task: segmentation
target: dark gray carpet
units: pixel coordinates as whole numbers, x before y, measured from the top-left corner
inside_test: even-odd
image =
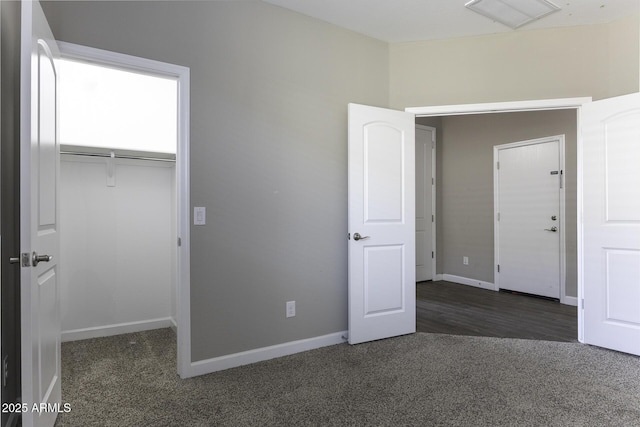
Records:
[[[390,426],[640,426],[640,358],[579,344],[511,339],[428,334],[422,333],[353,346],[342,344],[181,381],[176,374],[175,335],[170,328],[133,334],[62,344],[63,379],[62,400],[71,404],[72,412],[59,415],[57,426],[342,426],[380,425]]]

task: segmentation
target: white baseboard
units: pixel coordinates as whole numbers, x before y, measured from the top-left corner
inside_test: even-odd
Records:
[[[578,299],[577,297],[565,296],[562,298],[561,299],[561,303],[566,305],[577,306],[578,306]]]
[[[479,280],[473,279],[447,274],[443,274],[443,280],[455,283],[476,287],[489,290],[496,291],[495,284],[493,283],[483,281]]]
[[[433,277],[433,281],[440,281],[444,280],[443,277],[445,275],[441,274],[435,274]]]
[[[163,328],[173,327],[176,323],[171,317],[141,321],[87,328],[64,331],[61,334],[61,341],[65,342],[116,335],[130,333]]]
[[[182,378],[187,378],[258,362],[332,345],[340,344],[346,341],[347,331],[327,335],[285,343],[281,344],[247,351],[190,363],[187,374]]]

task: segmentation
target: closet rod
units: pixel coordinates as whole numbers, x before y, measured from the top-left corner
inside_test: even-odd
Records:
[[[154,157],[147,157],[141,156],[125,155],[115,154],[115,158],[122,159],[142,160],[153,161],[171,162],[175,162],[175,159],[162,158]],[[96,157],[111,158],[111,153],[91,153],[71,151],[60,151],[60,155],[72,155],[83,156]]]

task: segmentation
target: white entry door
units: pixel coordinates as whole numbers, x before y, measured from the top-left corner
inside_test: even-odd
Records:
[[[22,260],[21,279],[22,400],[28,410],[22,413],[22,426],[53,426],[61,399],[60,355],[59,244],[57,193],[59,170],[59,151],[57,133],[57,76],[54,58],[57,54],[57,47],[40,6],[38,2],[22,1],[21,48],[22,52],[21,73],[21,157],[20,186],[21,256]]]
[[[416,126],[416,150],[415,154],[416,160],[416,195],[415,199],[416,207],[416,281],[432,280],[435,270],[435,250],[433,242],[434,233],[435,215],[433,208],[433,203],[435,199],[435,185],[433,174],[435,167],[435,142],[436,128],[424,126]]]
[[[415,116],[409,113],[353,104],[349,104],[348,161],[348,182],[349,200],[348,204],[349,254],[349,343],[354,344],[415,332]]]
[[[585,104],[582,109],[583,167],[582,171],[583,189],[583,256],[582,261],[584,342],[640,356],[640,93]]]
[[[560,269],[562,221],[561,206],[563,179],[562,160],[563,136],[553,137],[501,145],[494,148],[495,165],[496,241],[496,284],[498,288],[559,299],[560,295],[561,267]]]

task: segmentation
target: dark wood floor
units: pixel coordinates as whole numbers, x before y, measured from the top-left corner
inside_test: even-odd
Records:
[[[417,283],[417,331],[435,333],[544,340],[570,342],[577,342],[577,308],[556,302],[533,297],[492,291],[444,281],[430,282]]]

